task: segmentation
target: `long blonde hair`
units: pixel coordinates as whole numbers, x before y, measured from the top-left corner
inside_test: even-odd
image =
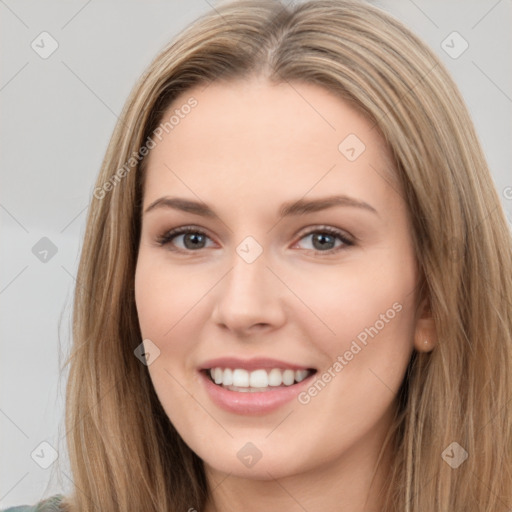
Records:
[[[431,353],[414,352],[399,394],[396,420],[390,433],[395,454],[389,476],[386,510],[409,512],[494,512],[512,507],[512,416],[508,402],[512,395],[512,238],[468,111],[454,82],[433,52],[401,23],[375,7],[351,0],[323,0],[307,2],[288,8],[276,1],[240,1],[221,5],[191,25],[158,55],[133,89],[121,115],[104,158],[89,211],[74,300],[72,348],[66,402],[67,441],[75,490],[64,502],[69,511],[178,511],[203,508],[208,492],[202,460],[188,448],[167,417],[155,393],[146,367],[133,354],[142,340],[134,300],[134,278],[139,239],[144,165],[140,152],[162,120],[163,112],[178,95],[197,84],[261,75],[274,82],[308,82],[327,88],[365,114],[389,145],[395,160],[395,171],[412,222],[414,243],[422,281],[417,300],[428,296],[439,342]],[[468,458],[455,470],[442,456],[454,441],[468,453]]]

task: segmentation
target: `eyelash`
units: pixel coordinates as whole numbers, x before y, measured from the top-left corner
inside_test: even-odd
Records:
[[[319,254],[333,254],[346,249],[354,245],[354,242],[349,239],[344,233],[337,229],[327,226],[320,226],[303,234],[299,240],[307,236],[314,234],[328,234],[336,237],[343,242],[342,246],[324,251],[320,251],[315,249],[305,249]],[[192,226],[184,226],[182,227],[174,228],[157,237],[156,242],[158,245],[163,246],[170,244],[173,239],[182,234],[193,233],[203,235],[209,238],[205,232]],[[180,249],[175,248],[170,250],[177,252],[186,253],[197,252],[200,250]]]

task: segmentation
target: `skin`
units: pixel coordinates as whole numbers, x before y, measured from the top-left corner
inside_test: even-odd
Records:
[[[433,323],[426,302],[416,308],[418,271],[412,243],[410,221],[405,202],[393,178],[390,154],[377,130],[361,114],[327,90],[313,84],[270,84],[263,77],[219,83],[189,89],[173,102],[165,118],[192,96],[199,102],[149,153],[142,211],[162,196],[175,196],[205,202],[217,212],[219,220],[158,206],[144,214],[135,280],[136,303],[142,335],[159,347],[160,354],[148,367],[155,390],[169,418],[189,447],[202,458],[212,492],[205,511],[296,510],[380,511],[380,493],[393,456],[387,449],[372,484],[372,475],[395,410],[395,400],[413,350],[430,350],[436,341]],[[307,405],[293,400],[272,413],[248,416],[222,410],[211,401],[196,370],[207,359],[224,356],[270,357],[326,371],[366,327],[372,326],[397,302],[402,308]],[[284,201],[325,197],[337,193],[369,203],[378,213],[351,206],[338,206],[300,216],[278,219],[278,209]],[[157,238],[173,228],[191,225],[207,234],[198,241],[182,234],[162,246]],[[247,236],[252,236],[264,251],[253,263],[247,263],[235,250]],[[350,134],[355,134],[367,148],[352,162],[337,147]],[[241,463],[236,453],[249,441],[263,454],[252,468]],[[323,225],[338,229],[355,243],[348,245],[328,233],[327,245],[314,244]]]

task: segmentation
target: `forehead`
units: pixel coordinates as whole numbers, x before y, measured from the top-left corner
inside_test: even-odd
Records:
[[[264,197],[268,194],[299,197],[307,193],[325,193],[384,194],[393,167],[390,152],[378,131],[366,117],[331,92],[315,84],[293,83],[270,84],[263,79],[253,79],[228,82],[215,82],[190,89],[181,94],[167,110],[162,119],[161,140],[154,138],[156,144],[148,156],[145,181],[145,204],[159,194],[179,192],[222,198],[236,197]]]

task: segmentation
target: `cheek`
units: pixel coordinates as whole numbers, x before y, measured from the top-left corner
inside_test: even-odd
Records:
[[[143,339],[148,339],[157,345],[161,353],[148,368],[155,391],[168,417],[179,430],[193,432],[198,428],[193,420],[201,412],[194,409],[196,403],[190,400],[190,396],[186,390],[191,388],[190,378],[196,378],[187,371],[191,363],[189,359],[194,347],[194,337],[188,332],[193,307],[208,289],[206,285],[198,286],[187,274],[176,269],[142,251],[139,255],[135,276],[135,298],[140,328]],[[186,344],[182,341],[186,337]]]
[[[337,286],[331,285],[328,295],[318,281],[310,296],[322,321],[314,322],[314,331],[309,330],[309,335],[314,342],[317,350],[323,354],[323,363],[310,387],[299,398],[299,403],[303,405],[309,421],[315,424],[315,428],[322,429],[321,424],[338,424],[342,420],[345,426],[335,433],[326,434],[326,439],[334,445],[339,442],[337,435],[355,441],[358,432],[362,434],[371,430],[389,409],[402,383],[406,369],[412,353],[414,325],[414,296],[411,292],[414,286],[414,268],[392,263],[382,258],[374,267],[368,261],[365,271],[349,272],[341,271],[337,277]],[[382,269],[386,270],[385,277],[381,277]]]
[[[257,445],[275,456],[276,468],[282,463],[288,469],[300,464],[311,465],[320,460],[327,460],[371,432],[385,413],[401,383],[410,353],[413,318],[413,267],[384,249],[378,256],[349,260],[338,266],[276,264],[273,268],[287,287],[278,279],[266,281],[270,300],[283,311],[282,336],[292,336],[296,331],[319,363],[319,378],[330,368],[334,375],[324,387],[320,386],[303,402],[298,401],[291,404],[302,427],[299,432],[292,423],[284,423],[267,439],[268,433],[281,419],[272,420],[272,427],[240,431],[244,439],[251,431]],[[140,254],[135,279],[135,295],[141,330],[144,337],[154,340],[163,355],[148,368],[155,390],[169,419],[194,451],[213,465],[224,463],[226,471],[232,471],[233,458],[231,452],[235,453],[242,441],[235,426],[236,441],[222,441],[226,434],[222,427],[205,412],[204,404],[208,403],[198,391],[197,400],[191,400],[188,390],[200,390],[200,385],[191,369],[199,347],[202,329],[215,329],[210,316],[215,305],[229,306],[228,300],[237,300],[234,294],[224,294],[229,289],[215,286],[226,272],[226,268],[200,266],[174,265]],[[292,440],[294,446],[302,446],[301,455],[290,455],[289,445]],[[333,368],[337,361],[340,369]]]
[[[378,378],[369,374],[370,369],[390,383],[391,389],[398,389],[412,351],[414,328],[414,308],[416,271],[413,254],[404,247],[399,259],[394,252],[384,250],[376,257],[354,260],[353,264],[341,266],[338,272],[331,268],[329,278],[308,277],[303,290],[310,290],[307,300],[320,319],[314,323],[315,334],[312,339],[321,340],[320,350],[327,356],[327,368],[342,356],[342,373],[351,377],[348,382]]]
[[[144,337],[162,339],[172,336],[172,331],[178,323],[184,320],[198,302],[208,291],[211,287],[212,276],[194,275],[185,269],[178,268],[156,258],[149,258],[141,254],[138,261],[135,277],[135,298],[141,331]]]

